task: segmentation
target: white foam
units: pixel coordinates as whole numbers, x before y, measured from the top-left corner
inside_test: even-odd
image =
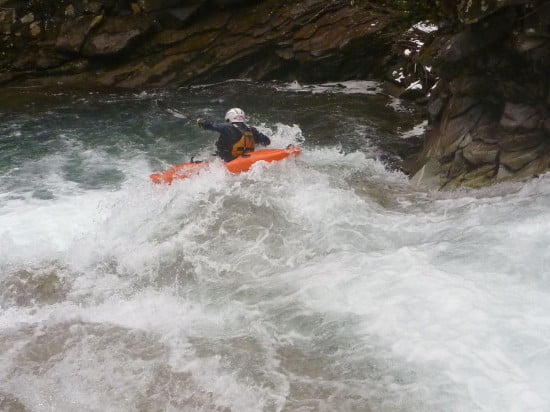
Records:
[[[420,123],[415,126],[410,130],[401,133],[401,137],[404,139],[421,136],[426,132],[426,129],[428,125],[428,121],[427,120]]]
[[[411,110],[404,106],[404,102],[402,99],[392,96],[390,96],[388,101],[387,106],[390,107],[397,112],[411,112]]]
[[[331,82],[320,84],[302,85],[295,81],[286,85],[277,85],[275,89],[282,91],[286,91],[301,92],[317,94],[354,94],[377,95],[383,92],[382,86],[379,82],[362,80],[355,81]]]
[[[432,23],[426,22],[421,22],[414,25],[413,28],[422,32],[427,33],[431,33],[438,30],[438,26]]]
[[[404,175],[386,170],[383,164],[358,152],[344,154],[336,147],[317,148],[306,145],[301,156],[271,164],[259,164],[246,173],[231,175],[219,161],[192,177],[163,187],[149,182],[147,161],[135,152],[131,160],[114,160],[101,150],[84,153],[92,164],[125,165],[126,180],[114,188],[89,189],[65,182],[55,170],[43,180],[63,194],[48,200],[4,195],[0,212],[2,281],[26,270],[32,278],[35,265],[47,265],[67,288],[66,296],[53,303],[10,306],[0,313],[0,332],[10,341],[0,358],[0,391],[15,395],[32,410],[99,409],[125,410],[131,405],[179,409],[289,410],[302,408],[332,410],[372,408],[383,411],[482,410],[545,410],[549,408],[550,333],[549,220],[550,176],[546,175],[523,186],[505,184],[481,190],[429,193],[409,185]],[[299,126],[280,125],[259,128],[271,137],[274,147],[304,142]]]

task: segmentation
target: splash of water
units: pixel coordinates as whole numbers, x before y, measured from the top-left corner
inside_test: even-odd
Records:
[[[79,135],[58,135],[59,151],[29,158],[4,175],[16,180],[29,170],[27,187],[2,185],[0,209],[0,348],[0,405],[38,410],[263,410],[375,410],[379,411],[546,410],[550,404],[547,388],[550,366],[549,248],[550,176],[544,176],[525,185],[506,185],[444,194],[426,192],[410,186],[403,174],[388,170],[373,150],[345,152],[340,145],[309,145],[301,126],[265,123],[261,128],[277,146],[305,144],[303,155],[274,164],[258,164],[249,172],[232,176],[221,164],[167,187],[150,184],[147,175],[162,165],[160,146],[177,148],[168,135],[150,133],[154,148],[145,140],[119,141],[125,150],[113,150],[103,140],[94,145]],[[209,155],[211,146],[195,136],[192,154]],[[123,174],[105,172],[113,180],[103,185],[100,172],[114,169]],[[35,195],[40,188],[50,191],[52,196]]]

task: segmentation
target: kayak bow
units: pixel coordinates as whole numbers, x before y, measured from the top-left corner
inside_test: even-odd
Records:
[[[264,161],[268,162],[279,161],[287,157],[301,154],[301,147],[290,146],[285,149],[264,149],[242,155],[231,161],[225,163],[226,168],[232,173],[239,173],[247,171],[258,161]],[[209,162],[191,162],[177,165],[170,169],[149,175],[153,182],[157,184],[171,184],[174,179],[181,179],[189,177],[208,167]]]

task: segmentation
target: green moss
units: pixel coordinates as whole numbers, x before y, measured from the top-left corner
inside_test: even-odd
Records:
[[[468,172],[463,173],[449,181],[444,188],[450,190],[462,187],[467,187],[475,189],[488,186],[494,183],[498,168],[496,165],[485,165]]]

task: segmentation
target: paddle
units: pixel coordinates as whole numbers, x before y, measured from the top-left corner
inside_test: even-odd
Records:
[[[165,101],[159,100],[155,100],[156,106],[163,110],[164,110],[169,113],[175,117],[183,120],[190,121],[191,119],[185,114],[167,105]],[[195,164],[205,162],[202,160],[196,160],[192,156],[190,162]],[[168,165],[173,168],[176,166],[172,165]],[[215,153],[211,155],[215,156],[217,154]]]

